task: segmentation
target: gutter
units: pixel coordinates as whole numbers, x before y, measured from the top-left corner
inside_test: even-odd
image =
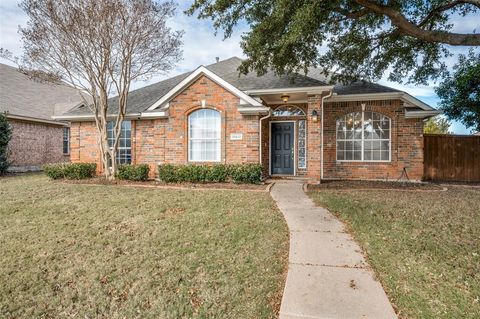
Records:
[[[405,118],[427,118],[432,117],[443,113],[439,110],[433,110],[431,111],[405,111]]]
[[[435,110],[434,108],[416,98],[405,92],[389,92],[385,93],[372,93],[350,94],[336,95],[331,98],[332,102],[351,101],[365,101],[382,100],[399,99],[406,103],[416,106],[426,111],[431,111]]]
[[[138,120],[145,119],[168,118],[168,111],[159,111],[157,112],[151,112],[133,113],[129,113],[125,115],[125,119],[130,119],[130,120],[134,119]],[[87,115],[69,115],[51,116],[55,120],[78,121],[92,121],[96,119],[92,113]],[[107,115],[107,118],[115,118],[119,115],[115,114]]]
[[[322,131],[321,138],[321,174],[320,183],[324,176],[324,100],[327,98],[331,97],[333,93],[333,91],[330,91],[330,93],[322,98],[321,101],[321,133]]]
[[[53,120],[49,120],[36,118],[31,117],[23,116],[7,113],[6,114],[7,119],[12,119],[25,121],[32,122],[44,123],[47,124],[69,127],[71,123],[58,121]]]
[[[284,88],[266,89],[255,89],[243,91],[247,94],[250,95],[266,95],[271,94],[294,93],[302,93],[306,92],[306,93],[311,95],[328,90],[331,90],[335,87],[330,85],[328,86],[322,86],[300,87],[293,87],[295,88],[289,87]]]

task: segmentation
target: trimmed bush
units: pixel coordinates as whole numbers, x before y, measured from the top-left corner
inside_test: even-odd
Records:
[[[82,179],[91,178],[95,176],[96,168],[96,163],[58,163],[56,164],[47,164],[43,166],[44,173],[52,179]]]
[[[231,165],[230,170],[230,177],[234,183],[243,183],[256,184],[261,181],[262,173],[262,166],[259,164],[240,164],[238,165]]]
[[[235,183],[248,183],[255,184],[261,182],[262,170],[262,166],[259,164],[248,164],[226,165],[222,164],[208,165],[180,165],[164,164],[158,166],[159,178],[163,181],[169,183],[191,182],[194,183],[217,183],[229,181],[233,181]]]
[[[145,181],[148,179],[148,175],[150,170],[150,167],[146,164],[133,165],[127,164],[123,164],[118,166],[117,178],[124,180],[139,181]]]

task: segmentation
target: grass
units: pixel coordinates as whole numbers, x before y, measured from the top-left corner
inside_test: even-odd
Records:
[[[480,318],[480,190],[453,188],[445,192],[356,191],[343,192],[330,190],[309,193],[316,203],[327,208],[345,221],[367,254],[369,262],[374,269],[401,318]]]
[[[267,193],[237,191],[180,191],[111,186],[78,185],[53,182],[40,175],[17,176],[0,179],[0,318],[272,318],[276,317],[284,284],[288,251],[288,231],[284,220]]]

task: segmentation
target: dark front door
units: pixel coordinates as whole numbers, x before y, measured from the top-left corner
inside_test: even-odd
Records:
[[[275,123],[271,123],[271,174],[279,174],[286,175],[294,173],[294,122],[283,122]]]

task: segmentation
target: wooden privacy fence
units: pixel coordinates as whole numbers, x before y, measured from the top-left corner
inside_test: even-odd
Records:
[[[450,135],[424,135],[424,176],[425,180],[452,181],[480,182],[480,136]]]

